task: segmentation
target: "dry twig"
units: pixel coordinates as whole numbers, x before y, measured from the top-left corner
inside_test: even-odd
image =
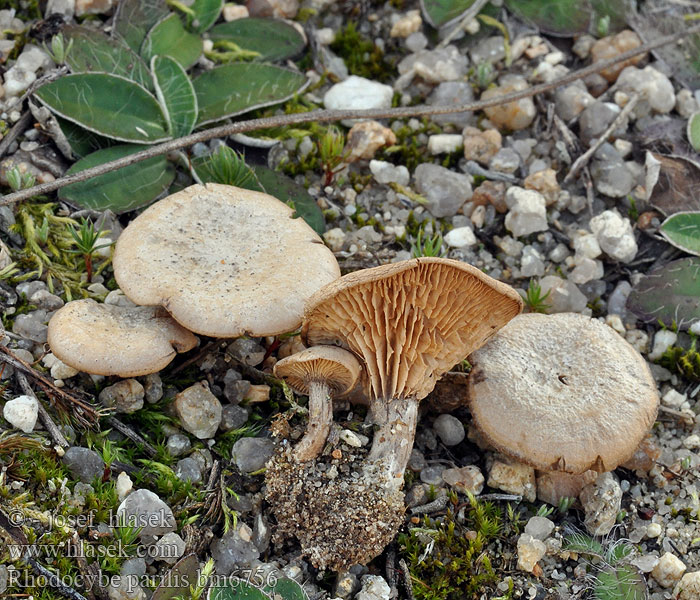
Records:
[[[17,371],[15,376],[24,394],[34,398],[37,402],[39,414],[43,424],[53,440],[55,444],[63,448],[69,447],[70,445],[43,405],[36,396],[27,379],[24,373]]]

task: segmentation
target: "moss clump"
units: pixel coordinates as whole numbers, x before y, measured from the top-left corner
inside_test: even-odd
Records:
[[[700,381],[700,352],[696,351],[697,338],[693,336],[690,349],[686,349],[679,346],[670,346],[664,353],[659,361],[662,366],[672,371],[675,371],[691,381]]]
[[[412,579],[414,596],[418,600],[460,600],[480,597],[485,587],[496,582],[497,577],[486,549],[488,544],[498,536],[502,528],[502,516],[499,509],[489,502],[478,502],[473,496],[469,496],[469,504],[465,520],[459,523],[450,510],[445,517],[435,520],[425,516],[420,527],[411,528],[408,533],[399,534],[399,541],[402,553],[407,560]]]
[[[350,21],[345,28],[338,32],[334,41],[330,46],[332,50],[342,58],[351,74],[379,81],[386,81],[394,76],[394,68],[384,60],[384,55],[381,49],[370,40],[358,32],[355,23]]]

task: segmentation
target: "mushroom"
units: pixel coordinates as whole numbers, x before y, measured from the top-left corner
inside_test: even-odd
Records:
[[[316,233],[301,218],[292,218],[293,210],[268,194],[218,184],[192,185],[152,205],[129,224],[118,239],[113,260],[115,278],[128,298],[138,305],[163,305],[181,325],[194,332],[214,337],[271,336],[294,330],[300,326],[305,301],[315,290],[341,276],[337,261]]]
[[[473,266],[445,258],[418,258],[348,274],[322,288],[310,298],[305,309],[302,337],[307,345],[331,344],[346,348],[362,358],[367,370],[367,389],[372,420],[378,426],[368,458],[372,462],[381,462],[386,481],[400,487],[413,442],[417,419],[419,401],[431,392],[438,378],[460,360],[478,348],[522,309],[522,299],[512,288],[489,277]]]
[[[185,352],[196,346],[198,338],[177,323],[161,307],[125,307],[98,303],[90,298],[67,303],[53,315],[48,324],[48,342],[53,354],[66,364],[83,372],[108,376],[133,377],[157,372],[170,363],[177,352]]]
[[[472,367],[468,384],[469,404],[475,426],[492,446],[502,453],[541,470],[580,474],[589,470],[604,472],[612,470],[632,456],[656,419],[659,398],[655,382],[644,360],[636,350],[611,328],[596,319],[573,313],[547,315],[533,313],[517,316],[480,349],[468,356]]]
[[[522,301],[516,292],[473,267],[457,261],[438,258],[421,258],[350,273],[320,289],[307,301],[301,335],[308,345],[338,345],[359,357],[365,368],[362,378],[369,401],[371,419],[378,426],[366,461],[353,461],[354,452],[339,454],[330,467],[311,461],[299,463],[279,453],[268,463],[266,475],[267,498],[276,513],[279,535],[297,536],[304,552],[316,567],[344,570],[357,563],[364,564],[382,552],[403,522],[402,476],[411,451],[415,431],[419,401],[429,393],[440,376],[486,340],[521,310]]]
[[[296,445],[294,453],[297,460],[306,461],[315,458],[321,451],[330,431],[333,415],[331,398],[342,396],[352,390],[360,375],[361,365],[353,354],[340,348],[331,346],[314,346],[278,361],[274,368],[274,374],[286,381],[296,392],[309,395],[309,417],[307,431],[302,440]]]

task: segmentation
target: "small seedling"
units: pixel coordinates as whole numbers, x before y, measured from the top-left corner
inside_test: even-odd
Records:
[[[560,499],[558,506],[558,510],[560,514],[566,514],[571,508],[576,501],[576,497],[569,497],[565,496]]]
[[[541,517],[549,517],[555,511],[554,507],[543,504],[539,509],[536,514],[536,516]]]
[[[94,252],[102,248],[109,247],[113,242],[98,244],[99,239],[106,233],[101,229],[96,231],[93,222],[83,218],[79,227],[76,231],[75,226],[68,224],[68,230],[77,249],[68,250],[68,252],[81,254],[84,260],[87,274],[87,282],[91,283],[93,274],[93,266],[92,261]]]
[[[528,288],[523,297],[528,312],[535,313],[545,313],[551,307],[546,301],[550,294],[549,290],[543,294],[542,292],[541,285],[532,278],[529,283]]]
[[[64,63],[73,46],[73,38],[66,44],[64,37],[62,33],[59,33],[52,37],[50,46],[47,46],[45,42],[43,45],[45,51],[55,63],[59,65]]]
[[[427,237],[422,227],[418,231],[416,238],[416,242],[412,246],[411,253],[414,258],[425,257],[444,257],[447,253],[443,246],[443,238],[441,234],[437,233],[431,237]]]
[[[25,172],[21,172],[18,167],[15,166],[7,172],[6,176],[10,187],[14,192],[24,189],[30,188],[34,186],[36,179],[32,174]]]
[[[331,184],[335,176],[342,168],[338,168],[347,158],[347,154],[345,151],[345,137],[343,133],[335,127],[329,127],[321,138],[317,143],[319,157],[324,173],[324,187]]]
[[[249,189],[249,186],[256,181],[255,175],[245,162],[244,156],[237,152],[228,146],[222,144],[200,164],[196,168],[197,174],[203,183],[216,183]]]

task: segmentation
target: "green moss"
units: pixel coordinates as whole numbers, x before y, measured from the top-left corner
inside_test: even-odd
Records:
[[[358,32],[355,22],[350,21],[346,26],[336,34],[336,38],[330,47],[335,53],[343,59],[351,74],[378,81],[387,81],[394,76],[394,68],[384,60],[384,55],[381,49],[370,40]]]
[[[693,335],[690,348],[688,349],[678,346],[671,346],[665,351],[659,361],[662,366],[681,375],[691,381],[700,381],[700,352],[696,351],[697,338]]]
[[[477,501],[473,496],[469,496],[469,508],[464,523],[458,523],[450,510],[442,520],[433,520],[426,516],[421,525],[399,535],[401,552],[408,563],[412,579],[414,596],[418,600],[462,600],[466,598],[479,598],[486,587],[496,582],[497,578],[487,547],[500,534],[503,525],[500,510],[490,503]]]

